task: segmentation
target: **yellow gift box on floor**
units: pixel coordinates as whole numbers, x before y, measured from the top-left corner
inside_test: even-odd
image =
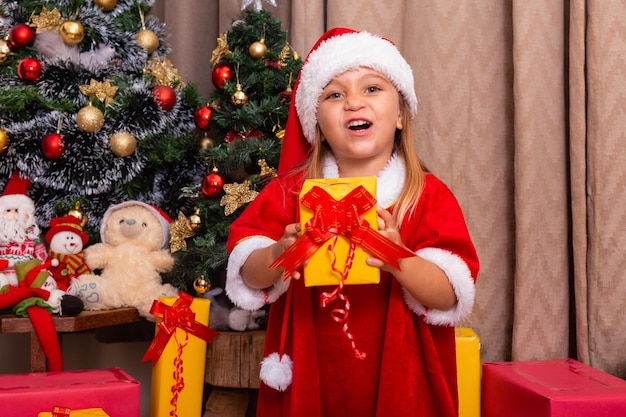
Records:
[[[174,335],[170,338],[152,370],[150,401],[150,417],[168,417],[173,407],[171,403],[173,397],[172,388],[176,382],[173,376],[175,369],[174,360],[178,357],[179,349],[176,339],[181,343],[187,340],[187,344],[183,346],[180,358],[182,361],[184,385],[177,398],[177,416],[201,416],[202,408],[207,342],[191,334],[186,338],[186,333],[182,328],[177,328]],[[195,321],[203,325],[208,325],[209,318],[210,300],[203,298],[194,298],[189,308],[195,315]],[[176,297],[160,297],[159,301],[171,307],[177,299]],[[157,325],[157,334],[161,331]],[[158,319],[157,324],[162,320]]]
[[[304,266],[304,281],[306,286],[338,285],[341,279],[341,275],[333,271],[331,265],[335,259],[335,269],[343,271],[346,266],[346,262],[348,258],[350,244],[348,238],[339,235],[333,249],[329,251],[329,247],[333,242],[333,238],[327,241],[312,255]],[[300,201],[313,187],[318,186],[327,192],[336,200],[340,200],[361,184],[375,199],[376,193],[376,177],[354,177],[347,178],[311,179],[305,180],[300,195]],[[366,259],[372,256],[357,245],[355,251],[353,261],[344,284],[377,284],[380,280],[380,269],[366,265]],[[359,215],[369,223],[370,228],[377,230],[378,226],[378,218],[375,205]],[[314,217],[314,210],[307,208],[301,202],[300,207],[300,222],[303,234],[306,229],[306,223]],[[328,223],[334,220],[328,216],[321,216],[320,221]]]
[[[455,328],[456,338],[457,381],[458,388],[459,404],[459,417],[480,417],[481,413],[481,375],[480,352],[480,340],[474,331],[470,328]]]

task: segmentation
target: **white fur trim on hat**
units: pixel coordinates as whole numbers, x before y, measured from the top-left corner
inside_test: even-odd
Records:
[[[108,218],[110,217],[111,213],[125,207],[136,205],[144,207],[150,211],[159,221],[163,229],[163,238],[162,247],[166,247],[169,242],[169,230],[171,219],[163,212],[151,205],[140,201],[130,200],[109,207],[104,214],[101,221],[100,230],[101,241],[106,244],[105,231],[107,227]]]
[[[321,42],[317,48],[310,52],[300,72],[298,88],[295,97],[295,105],[305,138],[312,145],[315,140],[317,117],[317,109],[319,98],[323,90],[332,79],[348,70],[363,67],[367,67],[380,72],[385,75],[401,94],[409,107],[413,118],[417,112],[417,99],[414,88],[414,79],[412,69],[392,42],[367,32],[348,32],[331,37]]]
[[[454,290],[458,302],[451,308],[447,310],[427,309],[403,288],[404,298],[406,303],[412,311],[416,314],[424,316],[424,321],[430,324],[437,325],[458,325],[460,321],[467,317],[473,308],[475,297],[475,284],[470,271],[466,263],[457,255],[451,252],[437,248],[424,248],[416,252],[417,255],[433,263],[443,270],[447,276]]]

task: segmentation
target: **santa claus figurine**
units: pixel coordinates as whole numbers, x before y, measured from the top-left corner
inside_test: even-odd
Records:
[[[83,231],[80,221],[77,217],[70,215],[51,219],[50,224],[50,228],[45,236],[47,242],[49,246],[48,256],[52,261],[52,266],[51,271],[56,281],[59,288],[69,294],[77,295],[79,292],[79,284],[77,279],[80,275],[87,274],[91,274],[92,272],[85,262],[83,249],[89,239],[87,234]]]
[[[43,263],[47,258],[47,251],[45,245],[40,239],[41,231],[37,224],[35,213],[35,206],[33,200],[27,195],[27,191],[31,189],[32,185],[28,179],[22,177],[15,171],[10,178],[0,199],[0,260],[6,261],[7,266],[0,273],[0,288],[6,285],[19,286],[14,266],[21,262],[37,259]]]

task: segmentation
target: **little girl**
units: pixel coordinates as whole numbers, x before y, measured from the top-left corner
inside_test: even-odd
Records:
[[[228,248],[230,254],[225,292],[237,306],[253,311],[271,302],[257,412],[258,416],[328,417],[333,416],[456,416],[458,412],[454,326],[469,314],[474,303],[475,281],[480,266],[460,208],[453,194],[441,181],[424,170],[415,152],[410,124],[418,109],[412,70],[391,41],[368,33],[339,28],[325,32],[309,54],[296,81],[279,166],[279,176],[268,184],[231,227]],[[349,333],[320,302],[320,296],[334,289],[328,286],[305,287],[299,271],[284,277],[284,269],[269,266],[300,236],[298,195],[305,179],[377,176],[378,233],[416,255],[399,259],[400,270],[370,256],[367,264],[381,269],[380,284],[348,285],[341,289],[350,305]]]

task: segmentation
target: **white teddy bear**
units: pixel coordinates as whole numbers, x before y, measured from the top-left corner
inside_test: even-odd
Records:
[[[84,274],[79,277],[80,289],[80,296],[88,310],[97,310],[124,307],[136,307],[140,315],[152,321],[156,318],[149,313],[153,302],[161,296],[178,296],[178,290],[170,284],[163,284],[160,274],[171,270],[174,264],[174,259],[167,247],[169,243],[169,224],[171,220],[167,215],[154,206],[135,200],[125,202],[109,207],[102,218],[100,234],[102,243],[98,243],[84,249],[86,264],[94,271],[101,270],[100,275]]]

